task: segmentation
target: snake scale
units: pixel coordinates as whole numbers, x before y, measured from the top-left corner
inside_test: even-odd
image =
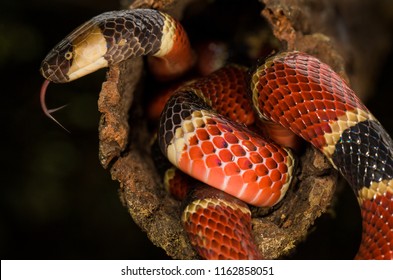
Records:
[[[251,213],[246,204],[258,206],[273,206],[281,200],[291,183],[295,162],[291,148],[291,137],[298,135],[321,151],[350,184],[358,200],[361,209],[363,232],[357,259],[393,259],[393,144],[391,138],[341,77],[328,66],[310,55],[299,52],[284,52],[268,58],[249,70],[239,66],[228,66],[177,90],[167,103],[161,115],[158,138],[161,151],[177,168],[198,180],[200,186],[192,192],[192,196],[183,213],[182,220],[191,242],[202,258],[211,259],[256,259],[264,257],[252,240],[251,227]],[[45,114],[55,120],[51,115],[56,109],[48,110],[45,103],[45,93],[49,82],[62,83],[77,79],[98,69],[119,63],[129,58],[147,55],[152,74],[160,80],[174,79],[191,68],[196,60],[185,31],[179,23],[167,14],[151,9],[130,10],[107,12],[93,18],[79,27],[53,48],[42,63],[40,71],[46,80],[42,86],[41,103]],[[255,118],[260,118],[270,133],[266,138],[248,127]]]

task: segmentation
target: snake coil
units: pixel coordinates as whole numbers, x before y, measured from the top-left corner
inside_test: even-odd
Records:
[[[285,52],[269,58],[262,64],[256,66],[248,73],[245,68],[238,66],[228,66],[177,90],[167,103],[161,116],[158,136],[160,148],[172,164],[187,174],[199,180],[201,186],[194,191],[192,200],[185,209],[182,218],[191,242],[203,258],[252,259],[264,257],[252,241],[251,226],[251,215],[246,203],[258,206],[273,206],[281,200],[291,183],[295,162],[291,149],[278,144],[288,145],[287,136],[298,135],[320,150],[348,181],[357,197],[361,208],[363,231],[361,245],[356,258],[363,259],[393,259],[393,144],[391,138],[341,77],[328,66],[308,54],[297,52]],[[57,109],[47,110],[45,103],[45,91],[50,81],[58,83],[69,82],[97,70],[136,56],[149,55],[149,62],[153,75],[162,80],[173,79],[192,67],[195,57],[182,26],[167,14],[149,9],[108,12],[95,17],[78,28],[57,45],[43,61],[40,70],[45,79],[41,93],[41,102],[44,112],[52,118],[51,113]],[[261,136],[246,126],[252,124],[257,115],[270,129],[271,136],[277,143]]]

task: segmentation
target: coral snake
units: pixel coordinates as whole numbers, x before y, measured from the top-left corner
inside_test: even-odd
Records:
[[[183,212],[182,219],[191,242],[203,258],[246,259],[263,258],[262,254],[252,240],[250,211],[246,204],[258,206],[273,206],[281,200],[291,183],[295,160],[290,149],[280,145],[291,146],[292,133],[298,135],[319,149],[350,184],[357,197],[361,210],[363,231],[361,244],[356,259],[393,259],[393,146],[391,138],[341,77],[328,66],[308,54],[297,52],[285,52],[269,58],[249,71],[241,66],[228,66],[177,90],[169,100],[161,116],[158,137],[160,149],[170,162],[184,172],[199,180],[201,186],[191,193],[193,197]],[[93,18],[79,27],[52,49],[42,63],[40,71],[46,80],[41,89],[41,105],[46,115],[54,119],[51,115],[56,109],[48,110],[45,103],[45,93],[49,82],[62,83],[72,81],[101,68],[116,64],[133,57],[147,55],[150,68],[154,76],[162,80],[174,79],[194,65],[195,58],[186,34],[181,25],[170,16],[159,11],[148,9],[137,9],[104,13]],[[260,118],[271,133],[267,139],[246,126],[252,124],[256,116]]]

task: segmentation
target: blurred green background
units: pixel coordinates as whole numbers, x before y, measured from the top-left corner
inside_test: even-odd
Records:
[[[99,165],[97,127],[99,116],[97,110],[97,96],[106,72],[101,71],[69,84],[60,85],[50,84],[46,103],[52,108],[68,103],[67,107],[55,115],[72,133],[68,134],[43,115],[39,102],[39,90],[43,80],[38,71],[41,61],[49,50],[75,27],[91,17],[105,11],[119,9],[118,1],[100,0],[36,0],[22,1],[2,0],[0,11],[0,58],[1,80],[1,118],[4,122],[1,130],[2,164],[0,192],[0,250],[2,259],[153,259],[168,258],[162,250],[154,246],[132,221],[126,210],[121,204],[117,194],[118,183],[111,180],[109,172]],[[345,201],[334,209],[334,215],[325,215],[319,222],[321,228],[311,234],[308,243],[301,245],[302,254],[295,255],[294,258],[350,258],[358,239],[352,236],[352,217],[357,215],[356,208],[345,206],[346,197],[340,193],[340,198]],[[392,96],[393,52],[390,44],[384,50],[384,54],[380,56],[380,67],[372,73],[376,77],[368,90],[373,93],[367,101],[370,108],[381,121],[389,132],[393,133]],[[388,43],[392,41],[393,11],[384,9],[382,17],[380,4],[375,10],[366,9],[379,20],[372,25],[360,19],[350,28],[363,36],[355,45],[365,57],[375,50],[365,32],[373,32],[373,37],[384,36]],[[354,244],[350,245],[347,253],[340,246],[352,240]],[[356,5],[356,1],[347,1],[352,5]]]

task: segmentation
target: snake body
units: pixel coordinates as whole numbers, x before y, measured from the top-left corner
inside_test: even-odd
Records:
[[[292,131],[306,140],[322,151],[332,164],[347,180],[357,196],[361,209],[363,221],[363,232],[361,245],[356,258],[393,258],[393,207],[393,181],[393,142],[382,126],[368,110],[340,76],[327,65],[311,56],[299,53],[285,53],[267,60],[264,65],[256,68],[252,75],[251,89],[253,102],[261,118],[273,121]]]
[[[161,116],[158,137],[160,149],[176,167],[200,181],[201,186],[191,193],[192,198],[183,213],[182,219],[191,242],[203,258],[252,259],[263,257],[252,240],[251,225],[251,215],[246,203],[258,206],[273,206],[281,200],[291,183],[295,162],[291,149],[282,147],[245,126],[254,123],[255,112],[272,131],[271,138],[281,144],[288,145],[282,133],[275,133],[273,129],[278,124],[309,142],[322,152],[349,182],[360,203],[363,225],[362,242],[356,258],[364,259],[393,259],[393,142],[382,126],[360,101],[342,78],[328,66],[310,55],[298,52],[288,52],[279,54],[254,67],[249,73],[243,67],[229,66],[177,90],[167,103]],[[56,46],[43,61],[40,71],[46,79],[41,95],[44,112],[48,115],[54,110],[47,110],[44,101],[46,87],[49,81],[61,83],[73,80],[99,69],[136,56],[149,55],[149,62],[152,73],[160,79],[173,79],[188,70],[194,64],[194,57],[185,32],[179,23],[168,15],[158,11],[145,9],[104,13],[83,24]]]

